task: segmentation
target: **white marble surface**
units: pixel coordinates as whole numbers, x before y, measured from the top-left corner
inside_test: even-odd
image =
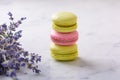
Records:
[[[15,18],[19,18],[22,16],[26,16],[27,20],[23,23],[19,29],[23,29],[23,36],[20,41],[25,49],[31,52],[35,52],[40,54],[41,56],[42,54],[42,61],[39,65],[41,70],[41,74],[40,75],[36,75],[32,73],[32,72],[28,70],[24,70],[24,72],[18,72],[18,77],[22,80],[119,80],[120,78],[120,1],[118,0],[0,0],[0,23],[4,23],[3,22],[8,20],[6,13],[7,15],[8,11],[10,11],[17,17]],[[78,17],[78,23],[79,39],[77,43],[78,43],[79,53],[79,57],[77,60],[69,62],[59,62],[54,60],[50,57],[49,50],[49,46],[51,42],[49,37],[51,29],[51,16],[54,12],[58,12],[56,11],[70,11],[75,13]],[[11,80],[11,79],[4,76],[0,76],[0,80]],[[30,74],[21,74],[25,72],[27,72]]]

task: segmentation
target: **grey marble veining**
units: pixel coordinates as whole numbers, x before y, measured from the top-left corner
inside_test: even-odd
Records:
[[[18,77],[22,80],[119,80],[120,78],[120,14],[120,4],[119,6],[120,2],[119,0],[61,0],[9,0],[0,0],[0,23],[7,22],[8,16],[6,15],[10,10],[18,20],[21,16],[26,16],[27,20],[23,22],[23,24],[18,28],[23,30],[23,36],[20,40],[20,41],[25,49],[31,52],[35,52],[40,54],[42,57],[42,61],[39,65],[41,70],[41,74],[39,75],[33,74],[32,71],[25,69],[21,69],[23,70],[18,72]],[[77,60],[68,62],[61,62],[53,60],[50,56],[49,51],[49,46],[51,42],[50,40],[51,22],[51,16],[54,12],[58,12],[56,11],[70,11],[75,13],[78,17],[78,23],[79,41],[77,42],[79,51],[79,57]],[[0,80],[12,80],[9,78],[4,76],[0,76]]]

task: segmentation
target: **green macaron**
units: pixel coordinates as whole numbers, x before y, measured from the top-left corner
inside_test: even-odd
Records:
[[[51,56],[55,59],[58,60],[73,60],[77,58],[78,56],[78,54],[77,45],[75,44],[67,46],[57,45],[53,43],[52,43],[50,47]]]

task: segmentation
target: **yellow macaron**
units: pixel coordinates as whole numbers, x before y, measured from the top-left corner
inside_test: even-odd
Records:
[[[52,43],[50,47],[51,56],[55,59],[58,60],[72,60],[77,58],[78,54],[77,45],[75,44],[67,46],[57,45],[53,43]]]
[[[54,14],[53,13],[52,20],[52,25],[53,29],[59,32],[71,32],[75,30],[76,30],[77,26],[77,16],[74,14],[70,12],[59,12]]]

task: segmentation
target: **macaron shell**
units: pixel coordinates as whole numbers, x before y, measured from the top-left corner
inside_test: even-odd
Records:
[[[76,30],[77,28],[77,24],[75,24],[71,26],[67,27],[63,26],[59,26],[53,23],[52,24],[52,28],[56,31],[64,33],[72,32]]]
[[[51,31],[51,39],[55,44],[62,45],[71,45],[75,44],[75,43],[78,39],[78,32],[76,31],[71,32],[67,33],[62,33],[54,31]]]
[[[65,46],[57,45],[53,43],[50,45],[50,49],[51,53],[58,54],[70,54],[78,52],[77,47],[77,45],[76,44],[67,46]]]
[[[63,55],[59,54],[51,53],[51,56],[56,60],[63,60],[61,61],[73,60],[77,58],[78,57],[78,53],[69,54]]]
[[[70,26],[76,24],[77,18],[78,17],[74,14],[70,12],[57,12],[59,13],[55,13],[52,17],[52,19],[53,23],[54,23],[59,26]]]

